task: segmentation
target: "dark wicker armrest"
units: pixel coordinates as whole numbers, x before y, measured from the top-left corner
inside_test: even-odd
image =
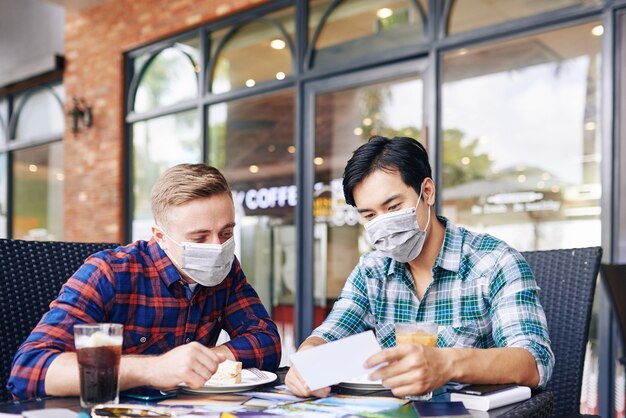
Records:
[[[530,399],[529,399],[521,403],[512,409],[500,416],[503,417],[510,418],[527,417],[548,418],[552,414],[554,403],[554,398],[552,392],[546,391],[535,393]]]

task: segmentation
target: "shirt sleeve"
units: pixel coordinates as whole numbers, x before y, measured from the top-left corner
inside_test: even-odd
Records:
[[[19,348],[13,359],[11,374],[6,387],[15,399],[24,399],[45,396],[45,378],[49,366],[58,355],[64,352],[74,352],[73,325],[77,323],[98,322],[106,322],[104,311],[105,303],[110,300],[113,293],[108,273],[110,270],[105,262],[99,258],[91,257],[63,286],[56,300],[51,303],[49,311],[45,314],[26,340]]]
[[[353,270],[348,278],[338,299],[335,303],[331,311],[323,323],[313,331],[311,335],[321,338],[327,342],[333,341],[347,337],[374,328],[374,323],[369,304],[369,299],[367,293],[367,288],[360,263]]]
[[[269,315],[252,286],[248,283],[237,259],[234,260],[233,267],[233,275],[232,288],[227,303],[225,314],[225,328],[231,337],[230,341],[224,344],[232,351],[238,361],[242,362],[244,368],[256,367],[265,370],[274,370],[278,368],[281,360],[281,343],[279,334],[275,323],[270,319]]]
[[[497,347],[520,347],[526,349],[535,359],[539,375],[539,388],[544,388],[552,375],[555,359],[550,346],[550,341],[545,313],[540,303],[538,295],[539,290],[531,270],[524,258],[516,250],[508,249],[499,259],[495,273],[491,281],[489,290],[491,306],[490,311],[493,327],[493,337]]]

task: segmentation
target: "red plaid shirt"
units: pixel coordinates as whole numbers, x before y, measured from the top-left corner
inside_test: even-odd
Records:
[[[45,378],[48,367],[59,353],[75,351],[72,325],[80,323],[124,323],[123,354],[161,354],[188,342],[195,341],[210,347],[214,346],[222,328],[229,333],[231,340],[225,344],[245,367],[256,367],[271,371],[278,367],[281,355],[281,345],[277,329],[253,288],[248,283],[236,258],[233,263],[230,273],[222,283],[214,287],[197,286],[193,293],[156,241],[141,241],[92,255],[64,285],[57,299],[51,303],[50,308],[15,355],[7,388],[17,400],[45,395]]]

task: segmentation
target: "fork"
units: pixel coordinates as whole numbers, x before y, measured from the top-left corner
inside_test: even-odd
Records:
[[[245,369],[250,372],[256,376],[256,379],[254,380],[262,380],[267,378],[263,371],[262,371],[257,368],[247,368],[249,369]]]

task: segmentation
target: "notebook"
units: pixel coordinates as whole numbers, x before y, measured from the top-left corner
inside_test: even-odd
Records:
[[[472,416],[463,404],[462,402],[450,402],[414,401],[412,403],[420,418],[421,417],[458,418],[472,418]]]
[[[530,387],[514,385],[471,385],[460,389],[452,390],[450,394],[450,400],[463,402],[464,406],[469,409],[485,411],[529,399],[531,395]]]

